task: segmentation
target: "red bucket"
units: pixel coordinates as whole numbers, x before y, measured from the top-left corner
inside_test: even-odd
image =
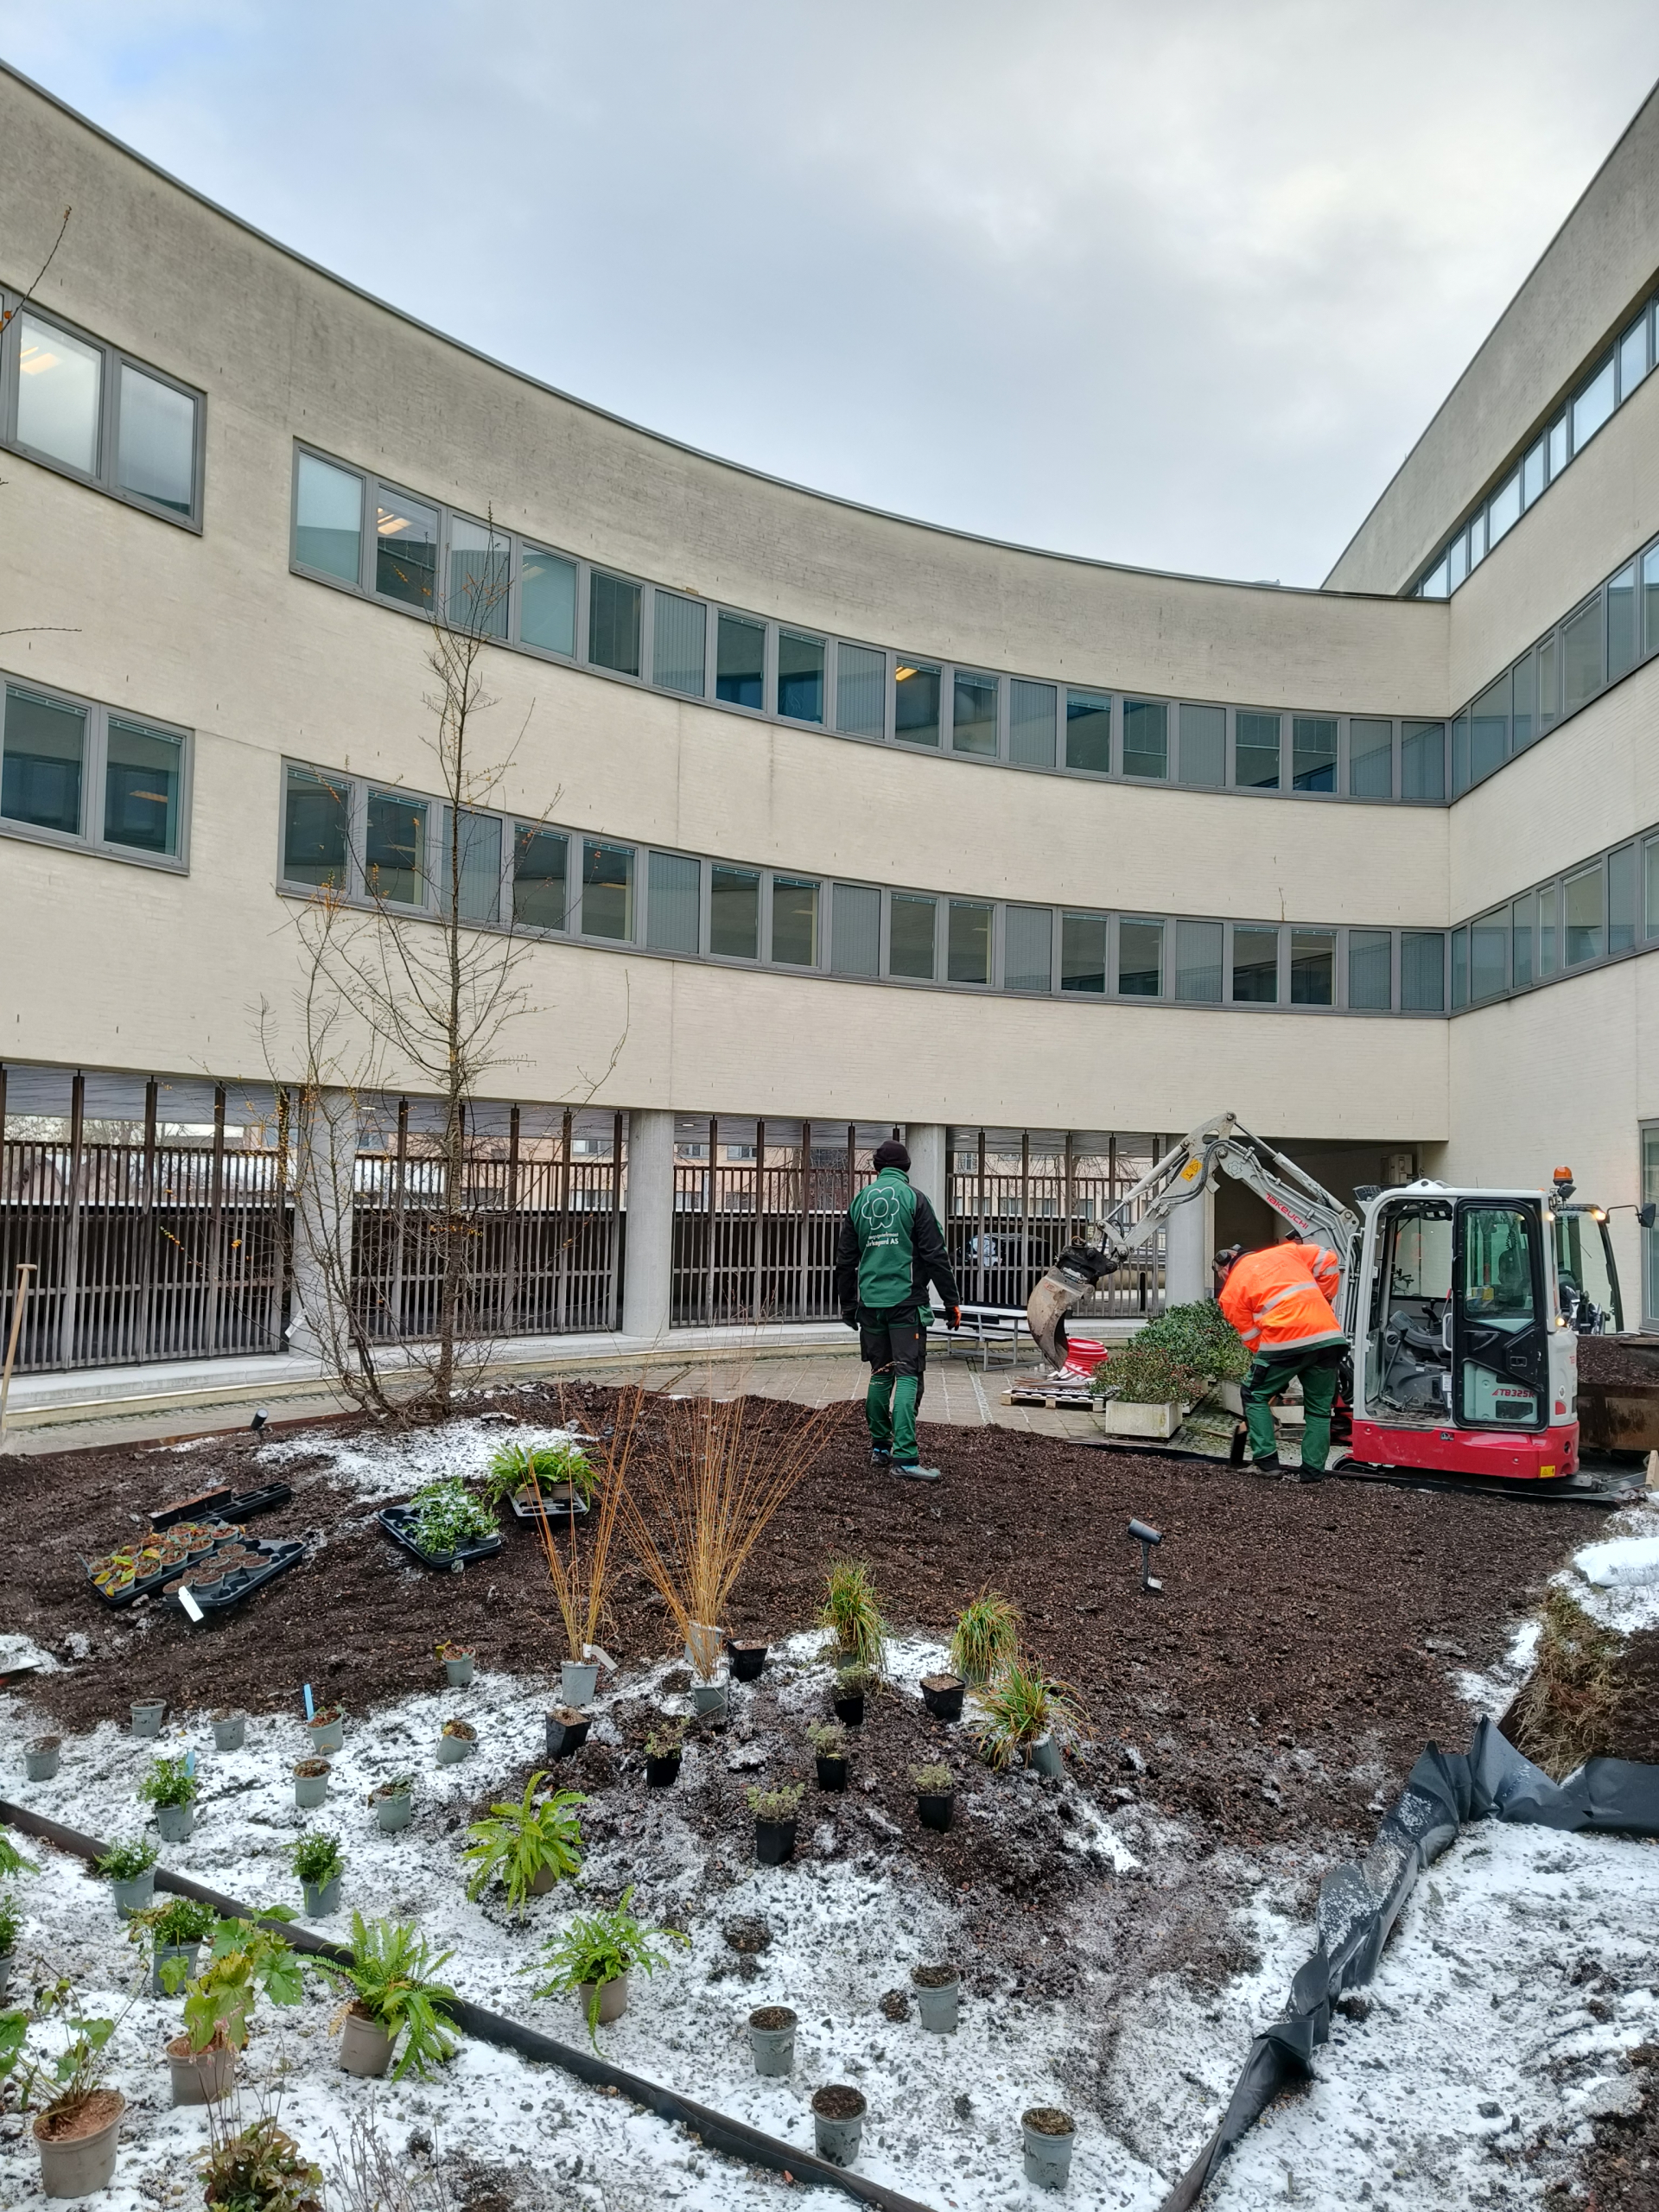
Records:
[[[1071,1336],[1067,1341],[1067,1363],[1061,1374],[1086,1380],[1109,1356],[1109,1349],[1103,1342]]]

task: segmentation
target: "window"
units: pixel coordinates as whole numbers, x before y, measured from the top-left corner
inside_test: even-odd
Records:
[[[135,498],[188,518],[194,512],[195,402],[188,394],[123,361],[119,371],[117,487]]]
[[[795,720],[821,725],[824,719],[825,645],[822,639],[781,629],[779,634],[778,713]]]
[[[460,919],[488,926],[499,922],[502,840],[500,819],[495,816],[463,810],[461,816],[457,910]],[[437,895],[438,910],[447,913],[451,895],[451,838],[454,819],[448,807],[444,810],[444,842]]]
[[[1299,715],[1293,717],[1293,786],[1298,791],[1335,791],[1336,786],[1338,728],[1336,718]]]
[[[98,473],[104,355],[101,349],[85,343],[25,311],[17,317],[20,327],[16,434],[17,443],[84,475]]]
[[[359,582],[363,490],[362,479],[304,452],[297,455],[295,555],[300,564],[354,586]]]
[[[701,903],[702,863],[694,857],[652,850],[646,857],[646,944],[653,950],[696,956],[701,949]]]
[[[1511,972],[1514,987],[1517,989],[1527,988],[1535,981],[1535,942],[1536,897],[1530,892],[1516,899],[1513,903],[1511,939]]]
[[[1388,931],[1350,929],[1347,944],[1348,959],[1347,1004],[1351,1010],[1389,1011],[1392,1003],[1390,934]]]
[[[837,883],[833,887],[831,968],[835,975],[874,978],[880,969],[880,893],[873,887]]]
[[[1401,795],[1404,801],[1442,803],[1446,796],[1446,731],[1444,723],[1407,721],[1402,726]]]
[[[1649,341],[1649,318],[1645,312],[1627,331],[1619,342],[1619,396],[1621,403],[1631,394],[1648,372],[1651,365]]]
[[[1470,716],[1466,711],[1453,717],[1451,728],[1452,792],[1454,798],[1461,794],[1470,786]]]
[[[582,935],[620,942],[632,942],[633,936],[634,850],[630,848],[588,839],[583,841],[581,927]]]
[[[641,592],[638,585],[596,569],[589,573],[588,664],[637,677],[640,671]]]
[[[1122,772],[1124,775],[1155,779],[1166,779],[1168,772],[1168,709],[1164,702],[1125,700],[1123,707],[1123,743]]]
[[[1645,554],[1643,565],[1644,614],[1644,648],[1649,654],[1659,651],[1659,545]]]
[[[760,945],[760,874],[757,871],[714,864],[711,869],[709,950],[714,956],[747,960],[758,959]]]
[[[329,779],[312,770],[289,766],[285,778],[283,872],[285,881],[320,887],[348,888],[347,859],[351,786],[348,782]]]
[[[653,681],[661,687],[701,699],[706,692],[707,610],[702,602],[659,589],[655,592],[652,653]]]
[[[1569,715],[1584,705],[1603,687],[1603,617],[1599,594],[1562,626],[1561,640],[1563,681],[1563,714]]]
[[[1545,442],[1541,440],[1527,453],[1521,471],[1523,506],[1529,507],[1542,493],[1546,481]]]
[[[1555,636],[1553,632],[1540,641],[1536,648],[1537,684],[1537,727],[1541,734],[1553,727],[1559,717],[1559,658]]]
[[[1607,952],[1611,955],[1633,950],[1637,940],[1637,866],[1635,844],[1625,844],[1607,855]]]
[[[951,899],[949,908],[947,959],[947,978],[951,982],[986,986],[991,982],[993,907],[988,904]]]
[[[1470,928],[1470,998],[1474,1004],[1501,995],[1508,989],[1510,912],[1507,905],[1477,919]]]
[[[415,906],[424,904],[426,883],[425,848],[428,802],[399,792],[371,791],[367,800],[364,849],[365,881],[370,897],[391,904]]]
[[[1530,1331],[1535,1314],[1529,1228],[1535,1217],[1521,1209],[1467,1204],[1459,1208],[1462,1238],[1461,1299],[1464,1313],[1484,1331],[1517,1336]],[[1530,1427],[1539,1417],[1536,1395],[1500,1371],[1501,1351],[1493,1350],[1477,1357],[1472,1351],[1463,1360],[1461,1419],[1488,1423],[1518,1423]]]
[[[1448,550],[1448,577],[1451,589],[1455,591],[1465,579],[1469,572],[1468,545],[1466,534],[1459,537]]]
[[[1009,760],[1025,765],[1053,767],[1056,764],[1057,686],[1015,679],[1010,683]],[[1656,595],[1659,600],[1659,569],[1656,569]]]
[[[931,981],[935,975],[935,931],[936,902],[932,898],[894,893],[890,900],[890,933],[888,969],[891,975]]]
[[[462,517],[451,519],[447,613],[450,623],[474,634],[503,639],[507,636],[508,596],[511,575],[511,540]]]
[[[521,549],[519,607],[519,635],[524,643],[569,657],[575,656],[577,582],[576,563],[554,554],[527,545]]]
[[[1401,1007],[1403,1011],[1441,1013],[1445,1010],[1446,938],[1441,931],[1406,931],[1401,935]]]
[[[1538,891],[1539,925],[1537,973],[1541,980],[1558,973],[1560,963],[1560,949],[1559,924],[1560,893],[1559,883],[1551,881]]]
[[[1241,711],[1236,715],[1235,782],[1241,788],[1278,789],[1281,783],[1281,719],[1280,715]]]
[[[375,589],[382,596],[429,613],[432,611],[437,566],[438,519],[436,510],[421,502],[411,500],[382,485],[378,493]]]
[[[1486,533],[1486,514],[1484,510],[1472,518],[1468,528],[1469,552],[1469,564],[1471,571],[1483,560],[1488,550]]]
[[[958,753],[994,759],[998,753],[998,684],[995,677],[978,675],[959,670],[955,672],[952,734],[952,749]]]
[[[1605,949],[1605,868],[1599,861],[1567,878],[1564,884],[1565,965],[1570,967],[1602,957]]]
[[[1103,996],[1106,988],[1106,957],[1107,923],[1104,916],[1068,913],[1062,916],[1061,943],[1061,991]]]
[[[1178,1001],[1196,1003],[1220,1003],[1223,996],[1223,925],[1220,922],[1182,921],[1176,924],[1176,960],[1175,995]]]
[[[1225,783],[1226,716],[1224,708],[1183,703],[1179,709],[1179,779],[1183,785],[1197,786],[1220,786]]]
[[[1475,701],[1470,715],[1470,782],[1478,781],[1502,765],[1508,753],[1509,720],[1511,702],[1511,679],[1507,671]]]
[[[772,890],[771,959],[776,963],[806,968],[817,967],[818,956],[817,944],[819,884],[814,880],[773,876]]]
[[[1614,358],[1610,353],[1592,373],[1591,379],[1571,405],[1572,448],[1574,457],[1610,417],[1616,404]]]
[[[104,842],[160,856],[174,857],[178,854],[183,747],[181,738],[111,715],[107,723]]]
[[[1117,991],[1120,996],[1156,998],[1161,995],[1164,927],[1162,922],[1122,918],[1118,925]]]
[[[1444,600],[1448,596],[1450,589],[1449,569],[1449,557],[1444,555],[1419,587],[1421,595],[1427,599]]]
[[[1231,997],[1235,1002],[1272,1004],[1278,1001],[1278,929],[1235,925],[1233,931]]]
[[[720,701],[754,709],[761,709],[765,702],[765,629],[762,624],[721,612],[718,618],[717,629],[715,696]]]
[[[1645,937],[1649,942],[1659,938],[1659,837],[1649,841],[1643,848],[1643,865],[1645,895]]]
[[[1612,578],[1607,587],[1607,679],[1611,683],[1634,666],[1639,656],[1639,645],[1636,586],[1636,569],[1633,563]]]
[[[1111,696],[1068,689],[1065,696],[1065,766],[1070,769],[1107,775],[1111,771]]]
[[[1329,931],[1292,929],[1290,950],[1290,1002],[1294,1005],[1329,1007],[1334,1003],[1335,933]]]
[[[1468,1002],[1468,931],[1461,928],[1451,933],[1451,1002],[1453,1012],[1465,1008]]]
[[[183,732],[156,727],[100,705],[13,684],[0,690],[0,826],[29,837],[68,842],[110,857],[178,864],[182,862],[186,805],[187,736]]]
[[[522,823],[516,827],[514,843],[513,918],[517,925],[540,930],[563,931],[567,923],[568,839],[563,833]]]
[[[87,747],[87,709],[9,686],[5,696],[3,755],[0,757],[0,815],[10,821],[70,838],[81,834],[82,791]]]
[[[941,671],[938,665],[914,662],[900,657],[895,669],[895,737],[901,742],[936,747],[939,745]]]
[[[1548,477],[1552,482],[1566,467],[1567,459],[1567,427],[1566,416],[1562,416],[1551,425],[1548,433]]]
[[[885,734],[886,654],[842,642],[836,646],[836,729],[844,734],[878,738]]]
[[[1513,673],[1513,690],[1512,751],[1517,753],[1528,747],[1537,734],[1535,710],[1535,687],[1536,671],[1534,656],[1530,652],[1516,664]]]
[[[1494,547],[1519,518],[1521,512],[1521,477],[1518,469],[1492,496],[1488,511],[1490,543]]]
[[[1370,799],[1391,799],[1393,795],[1393,727],[1390,721],[1354,718],[1350,722],[1350,792],[1352,797]]]
[[[1046,993],[1052,989],[1052,915],[1049,909],[1010,905],[1005,909],[1003,987],[1009,990]]]

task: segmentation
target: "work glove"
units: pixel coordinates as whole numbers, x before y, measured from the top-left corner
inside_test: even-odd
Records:
[[[962,1318],[960,1306],[951,1306],[945,1310],[945,1325],[948,1330],[953,1332],[960,1328]]]
[[[857,1310],[855,1306],[847,1305],[841,1307],[841,1319],[843,1324],[850,1329],[856,1331],[858,1327]]]

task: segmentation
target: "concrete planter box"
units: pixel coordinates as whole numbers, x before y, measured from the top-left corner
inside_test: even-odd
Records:
[[[1179,1402],[1148,1404],[1127,1403],[1115,1400],[1105,1400],[1097,1408],[1097,1416],[1103,1432],[1109,1435],[1161,1439],[1173,1437],[1184,1415],[1185,1408]]]

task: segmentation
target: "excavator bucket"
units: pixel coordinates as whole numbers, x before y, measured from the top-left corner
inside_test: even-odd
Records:
[[[1052,1267],[1033,1287],[1026,1309],[1027,1325],[1048,1370],[1058,1370],[1065,1365],[1068,1356],[1065,1321],[1087,1291],[1089,1285]]]

